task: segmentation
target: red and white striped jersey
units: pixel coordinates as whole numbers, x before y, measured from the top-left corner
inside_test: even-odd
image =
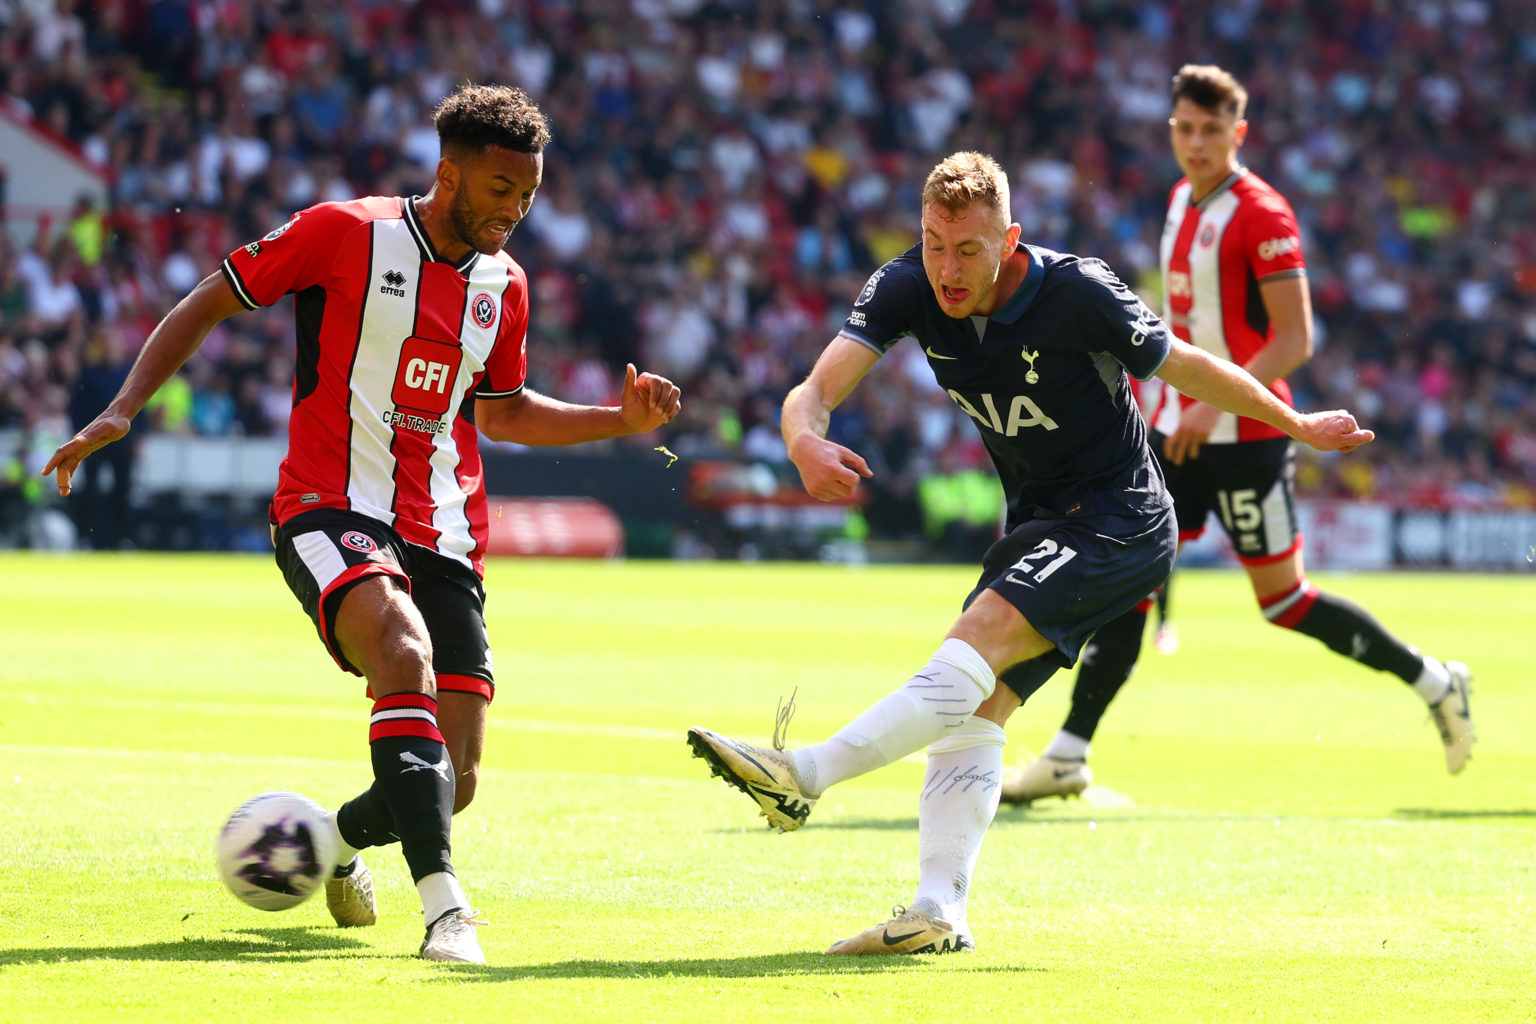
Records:
[[[1164,289],[1164,316],[1176,336],[1218,357],[1243,365],[1271,340],[1272,328],[1259,291],[1259,283],[1279,277],[1306,274],[1299,231],[1292,208],[1276,190],[1245,168],[1239,169],[1199,202],[1190,203],[1191,183],[1185,178],[1172,188],[1159,251]],[[1222,413],[1207,443],[1225,443],[1282,437],[1284,433],[1258,420]],[[1178,404],[1164,399],[1153,424],[1160,433],[1171,434],[1177,429],[1179,409],[1193,401],[1180,394]],[[1289,387],[1282,378],[1270,388],[1281,401],[1293,404]]]
[[[437,551],[481,572],[489,522],[476,429],[463,407],[469,401],[514,395],[524,387],[529,300],[526,274],[509,256],[471,253],[456,266],[439,258],[410,198],[374,197],[310,207],[260,240],[236,250],[222,264],[222,272],[239,299],[252,310],[296,292],[297,355],[288,449],[270,511],[275,523],[314,508],[347,508],[392,525],[405,540]]]

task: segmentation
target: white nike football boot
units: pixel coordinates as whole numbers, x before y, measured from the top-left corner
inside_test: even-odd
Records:
[[[939,954],[974,951],[972,936],[963,928],[958,930],[948,922],[926,913],[898,906],[893,909],[893,918],[881,925],[876,925],[850,938],[835,943],[826,951],[830,954],[859,955]]]
[[[1066,797],[1080,795],[1092,781],[1092,773],[1084,759],[1062,759],[1049,756],[1042,756],[1004,774],[1000,790],[1000,802],[1012,804],[1027,803],[1046,797]]]
[[[1451,685],[1447,694],[1429,708],[1444,745],[1447,770],[1452,774],[1460,773],[1469,757],[1471,746],[1475,740],[1475,733],[1469,707],[1471,672],[1466,664],[1448,660],[1445,665],[1451,677]]]
[[[794,776],[791,758],[782,750],[759,747],[733,740],[701,727],[692,727],[688,734],[688,742],[696,757],[704,758],[711,766],[712,773],[753,798],[770,825],[784,832],[796,830],[804,824],[817,799],[802,793]]]
[[[475,911],[459,908],[441,916],[428,927],[420,951],[421,958],[434,961],[484,964],[486,959],[480,947],[476,929],[488,923],[478,919]]]
[[[342,927],[372,926],[377,920],[376,898],[370,870],[362,861],[359,855],[350,862],[351,871],[347,874],[339,876],[333,874],[326,882],[325,891],[327,908],[338,925]]]

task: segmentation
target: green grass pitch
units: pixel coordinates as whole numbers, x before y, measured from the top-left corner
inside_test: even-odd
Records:
[[[480,934],[490,965],[455,967],[417,961],[419,906],[396,850],[370,853],[384,916],[374,929],[336,930],[319,899],[278,915],[247,909],[222,888],[212,864],[213,833],[232,808],[259,791],[293,788],[333,807],[369,783],[362,682],[335,671],[269,558],[0,555],[0,571],[0,1021],[919,1021],[1536,1021],[1536,583],[1527,575],[1318,575],[1318,585],[1362,604],[1407,641],[1472,664],[1480,741],[1463,776],[1450,778],[1424,708],[1405,687],[1262,622],[1239,574],[1185,571],[1172,596],[1184,648],[1171,658],[1151,652],[1105,721],[1091,759],[1099,782],[1131,799],[1126,807],[1079,801],[1002,809],[988,837],[971,899],[975,955],[850,961],[820,952],[909,900],[916,878],[916,790],[923,766],[913,758],[833,790],[798,834],[769,833],[744,797],[714,780],[683,744],[688,725],[765,737],[779,696],[800,692],[791,743],[818,741],[919,667],[947,629],[975,575],[970,568],[497,561],[487,571],[498,678],[479,800],[455,822],[456,865],[490,926]],[[1013,719],[1010,742],[1037,750],[1059,725],[1071,684],[1062,672]]]

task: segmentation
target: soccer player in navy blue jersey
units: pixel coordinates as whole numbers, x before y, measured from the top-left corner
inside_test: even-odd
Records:
[[[953,153],[932,170],[922,192],[922,242],[873,273],[841,329],[784,404],[781,429],[808,493],[822,500],[846,499],[871,472],[862,455],[825,438],[831,414],[891,347],[908,337],[923,348],[938,383],[977,425],[1008,495],[1005,535],[985,553],[979,581],[928,664],[825,742],[788,752],[777,729],[773,750],[740,743],[703,728],[690,729],[689,743],[725,780],[754,798],[773,827],[798,829],[826,788],[928,747],[927,771],[919,802],[920,878],[915,899],[886,922],[830,947],[841,954],[940,953],[974,949],[965,906],[981,843],[998,805],[1005,722],[1060,667],[1070,667],[1093,632],[1152,593],[1170,573],[1178,538],[1172,506],[1126,376],[1159,377],[1190,396],[1267,423],[1321,450],[1349,451],[1373,438],[1347,411],[1297,414],[1239,368],[1178,339],[1101,261],[1020,244],[1021,227],[1011,222],[1008,180],[996,161],[981,153]]]

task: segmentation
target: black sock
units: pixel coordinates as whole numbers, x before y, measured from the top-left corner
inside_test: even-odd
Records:
[[[1303,585],[1313,594],[1310,603],[1304,598],[1298,603],[1307,607],[1296,616],[1283,615],[1271,621],[1317,639],[1333,651],[1376,670],[1391,672],[1412,686],[1423,669],[1423,657],[1393,637],[1368,612],[1349,601],[1314,590],[1303,580]]]
[[[1145,602],[1099,628],[1085,649],[1079,665],[1069,712],[1062,729],[1085,740],[1091,740],[1110,703],[1130,676],[1138,660],[1148,610]]]
[[[349,845],[360,850],[369,847],[387,845],[400,840],[395,831],[393,815],[376,781],[367,791],[341,805],[337,813],[337,825],[343,839]]]
[[[376,701],[370,725],[370,752],[376,782],[370,791],[347,806],[362,804],[349,815],[349,826],[357,826],[365,816],[380,818],[375,800],[385,806],[391,819],[389,833],[398,837],[414,881],[437,872],[452,872],[449,840],[455,789],[452,763],[436,722],[436,699],[424,694],[403,692]],[[371,822],[365,826],[370,831],[376,826]]]

